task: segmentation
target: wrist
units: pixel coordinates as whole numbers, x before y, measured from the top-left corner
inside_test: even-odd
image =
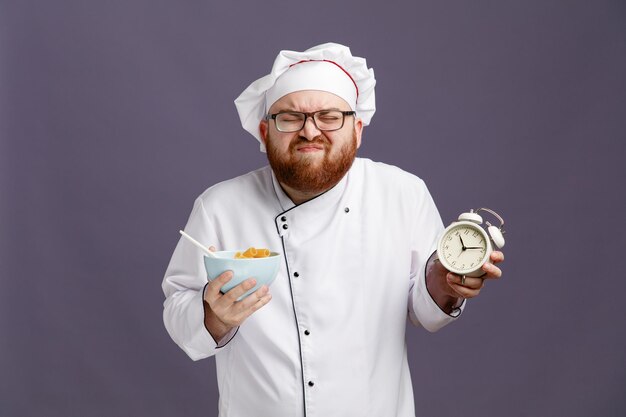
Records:
[[[204,324],[206,329],[210,334],[216,343],[217,344],[227,335],[232,328],[221,322],[213,312],[208,303],[205,299],[203,302],[204,306]]]
[[[456,309],[458,309],[463,303],[464,299],[444,294],[445,295],[436,296],[432,294],[431,295],[434,301],[435,301],[442,311],[449,315]]]
[[[431,257],[427,264],[425,280],[427,290],[433,300],[439,307],[443,311],[449,315],[456,309],[458,309],[465,300],[450,292],[450,288],[446,280],[446,276],[448,272],[440,263],[435,252]]]

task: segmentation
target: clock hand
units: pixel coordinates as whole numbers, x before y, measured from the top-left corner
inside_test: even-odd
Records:
[[[465,249],[484,249],[481,247],[465,247]]]
[[[460,241],[461,239],[462,247],[462,251],[465,251],[467,248],[465,246],[461,236],[459,234]]]

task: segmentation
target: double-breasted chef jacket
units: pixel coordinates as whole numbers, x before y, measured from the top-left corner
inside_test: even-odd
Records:
[[[172,338],[194,361],[215,355],[221,417],[246,417],[415,416],[414,401],[405,340],[406,319],[430,331],[435,331],[458,318],[465,305],[450,315],[443,312],[432,299],[425,286],[425,266],[443,229],[442,221],[424,182],[419,178],[396,167],[357,157],[345,177],[332,189],[300,205],[295,205],[284,192],[268,166],[209,188],[196,200],[185,231],[203,243],[224,250],[240,250],[251,246],[268,248],[283,255],[278,277],[270,287],[272,300],[217,343],[204,326],[203,292],[207,283],[202,251],[183,239],[178,242],[164,278],[164,323]]]

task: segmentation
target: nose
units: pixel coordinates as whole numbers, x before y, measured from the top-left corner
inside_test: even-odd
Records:
[[[321,131],[317,127],[312,116],[307,116],[303,127],[300,132],[300,136],[305,138],[308,140],[312,140],[321,134]]]

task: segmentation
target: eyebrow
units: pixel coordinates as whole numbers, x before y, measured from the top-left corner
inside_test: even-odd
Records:
[[[307,113],[299,110],[296,110],[292,108],[284,108],[276,110],[276,113],[290,112],[305,113]],[[329,107],[331,108],[326,108],[318,110],[315,111],[326,111],[331,110],[344,111],[339,108],[335,107]],[[314,112],[309,112],[312,113]]]

